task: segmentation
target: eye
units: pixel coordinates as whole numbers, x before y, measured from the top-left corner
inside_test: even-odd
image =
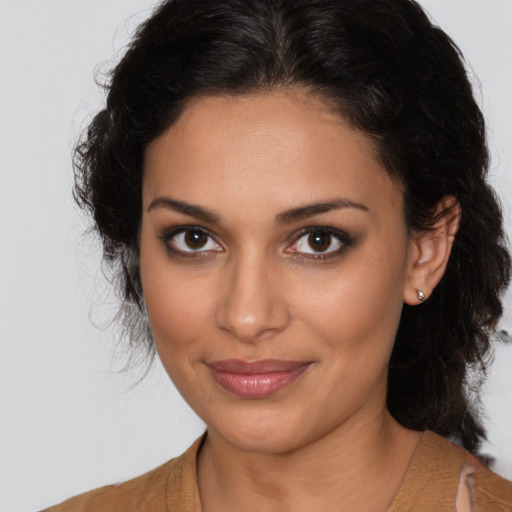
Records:
[[[161,237],[165,242],[169,250],[181,254],[207,253],[212,251],[217,252],[222,251],[222,247],[216,243],[212,236],[206,230],[196,227],[180,227],[166,234]]]
[[[327,253],[334,252],[342,246],[341,240],[337,239],[330,233],[318,230],[316,231],[312,231],[301,236],[295,244],[298,252],[309,254],[320,253]]]
[[[342,231],[336,229],[325,227],[319,228],[311,228],[304,230],[296,240],[293,245],[285,251],[292,254],[299,254],[314,258],[325,258],[339,254],[343,251],[346,246],[352,246],[352,241],[351,237]]]

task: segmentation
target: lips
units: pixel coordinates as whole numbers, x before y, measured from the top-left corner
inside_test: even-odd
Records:
[[[215,381],[224,389],[237,396],[244,398],[263,398],[276,393],[297,380],[312,363],[305,362],[281,360],[268,360],[246,361],[234,359],[209,362],[207,365]]]

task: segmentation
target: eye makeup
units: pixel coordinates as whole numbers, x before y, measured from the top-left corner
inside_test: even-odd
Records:
[[[325,260],[338,257],[349,247],[354,246],[354,238],[344,231],[330,226],[311,226],[300,229],[289,237],[293,241],[284,248],[284,254],[307,260]],[[163,242],[170,257],[189,258],[207,257],[216,253],[224,252],[225,250],[214,235],[206,228],[196,225],[180,225],[164,231],[158,238]]]
[[[346,248],[354,246],[354,239],[347,233],[339,229],[328,226],[313,226],[302,228],[295,236],[293,244],[285,249],[285,253],[301,258],[315,260],[324,260],[334,258],[340,256],[344,252]]]
[[[194,225],[181,225],[167,230],[158,237],[165,245],[167,251],[170,256],[185,258],[190,258],[205,257],[213,253],[223,252],[224,250],[208,230],[200,226]]]

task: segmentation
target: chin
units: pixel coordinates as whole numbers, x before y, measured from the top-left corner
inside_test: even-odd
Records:
[[[256,412],[252,414],[245,412],[235,415],[225,415],[222,421],[214,420],[208,428],[209,431],[220,437],[234,448],[247,452],[265,454],[284,454],[293,451],[305,443],[307,434],[303,420],[295,418],[291,414],[271,412]]]
[[[224,439],[228,443],[233,447],[244,452],[272,455],[282,455],[294,451],[298,446],[297,439],[289,435],[285,432],[249,432],[233,432],[219,433]]]

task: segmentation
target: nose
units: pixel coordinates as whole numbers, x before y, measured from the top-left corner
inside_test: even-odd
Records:
[[[263,261],[259,261],[255,258],[243,258],[231,265],[225,278],[224,287],[216,312],[216,320],[218,327],[222,330],[227,331],[239,341],[247,343],[254,343],[265,339],[284,330],[290,322],[290,315],[280,282],[280,269],[271,267]]]

